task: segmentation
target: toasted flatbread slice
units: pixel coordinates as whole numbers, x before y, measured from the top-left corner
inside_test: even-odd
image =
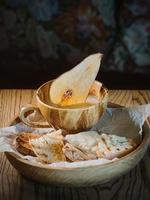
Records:
[[[17,137],[15,142],[17,151],[24,155],[28,155],[35,156],[37,155],[34,153],[32,145],[30,144],[30,140],[32,140],[42,137],[42,136],[47,133],[43,133],[41,134],[35,133],[37,134],[33,133],[27,132],[24,132],[20,133]],[[58,131],[54,131],[48,134],[51,134],[51,137],[58,139],[63,140],[62,131],[63,130],[56,130]]]
[[[133,150],[134,150],[137,145],[132,139],[129,139],[125,137],[121,137],[116,135],[111,135],[103,133],[102,136],[101,134],[102,139],[106,145],[106,146],[108,150],[109,151],[104,151],[104,158],[111,159],[115,158],[115,157],[119,158],[126,155],[127,154]]]
[[[87,151],[92,152],[92,148],[98,143],[101,137],[96,131],[85,131],[87,132],[82,132],[75,134],[70,134],[65,136],[65,140],[69,143],[71,144],[75,147],[80,149],[85,152]]]
[[[66,158],[64,154],[62,149],[64,145],[63,140],[58,137],[55,138],[51,133],[50,134],[46,134],[41,137],[36,139],[30,140],[30,144],[31,144],[34,151],[39,160],[45,163],[51,163],[55,162],[66,161]]]
[[[59,130],[51,132],[50,135],[50,136],[55,138],[56,139],[63,140],[64,138],[62,134],[62,130],[60,128]]]
[[[44,134],[37,134],[25,132],[23,132],[19,134],[16,139],[16,147],[17,151],[24,155],[27,155],[36,156],[30,143],[28,142],[32,139],[35,139],[40,137]]]
[[[80,149],[79,150],[87,155],[91,154],[98,158],[106,158],[108,159],[119,158],[127,154],[133,150],[134,150],[137,145],[132,139],[129,139],[125,137],[121,137],[116,135],[112,135],[106,134],[104,133],[100,135],[95,131],[88,131],[86,132],[82,132],[77,134],[65,136],[65,140],[69,143],[76,148]]]
[[[86,160],[91,160],[96,159],[96,156],[94,154],[90,153],[89,154],[85,152],[84,152],[79,149],[68,143],[67,142],[63,148],[63,151],[65,155],[69,160],[70,161],[74,162]]]
[[[24,145],[18,145],[16,149],[17,149],[18,152],[25,156],[28,155],[36,157],[34,156],[36,156],[34,152],[30,146],[31,145],[26,144]]]
[[[33,139],[38,138],[43,134],[36,134],[27,132],[24,132],[20,133],[16,139],[17,142],[28,143],[29,141],[29,139]]]
[[[105,142],[100,138],[99,142],[98,143],[95,148],[95,151],[98,158],[103,158],[106,156],[104,155],[110,153],[110,151],[107,147]]]

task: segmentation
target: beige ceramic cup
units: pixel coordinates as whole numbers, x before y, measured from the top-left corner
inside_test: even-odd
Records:
[[[48,122],[49,126],[53,127],[57,129],[63,129],[69,133],[78,133],[76,132],[87,130],[97,123],[104,111],[107,106],[108,98],[108,93],[106,88],[102,87],[101,92],[103,94],[102,101],[98,103],[86,106],[80,107],[58,107],[50,102],[49,92],[52,81],[49,81],[44,84],[37,90],[36,95],[37,103],[37,107],[35,106],[29,106],[22,108],[20,115],[20,119],[28,126],[37,127],[37,123],[29,121],[26,117],[29,112],[34,111],[40,111],[40,112],[46,120]],[[99,84],[98,80],[94,83]]]

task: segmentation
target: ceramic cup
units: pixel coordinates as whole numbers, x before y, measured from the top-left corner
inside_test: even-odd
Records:
[[[37,105],[38,106],[29,106],[22,108],[21,112],[20,113],[20,118],[26,125],[34,127],[37,127],[38,122],[35,122],[27,120],[27,115],[33,111],[39,111],[48,123],[50,127],[54,127],[56,129],[62,129],[68,132],[69,133],[76,133],[80,131],[88,130],[89,129],[95,124],[96,124],[104,112],[105,108],[107,107],[108,97],[108,93],[106,88],[102,87],[100,93],[101,91],[102,97],[103,95],[101,102],[82,107],[59,107],[51,103],[49,95],[49,92],[52,81],[50,81],[45,83],[37,89],[36,93]],[[95,84],[99,84],[99,82],[95,80]],[[42,125],[39,126],[42,127]]]

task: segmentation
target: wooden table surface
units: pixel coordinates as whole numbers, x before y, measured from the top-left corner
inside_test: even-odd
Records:
[[[127,174],[106,184],[85,188],[73,188],[57,187],[48,185],[44,185],[34,182],[32,182],[22,177],[10,164],[6,158],[3,153],[0,153],[0,200],[29,200],[43,200],[54,199],[58,200],[62,199],[75,200],[98,200],[102,199],[127,200],[146,200],[150,199],[150,148],[149,148],[141,162],[133,169]],[[35,90],[0,90],[0,127],[7,126],[10,121],[18,114],[21,107],[27,104],[35,102]],[[110,100],[111,102],[120,104],[124,106],[130,106],[139,105],[143,104],[150,103],[150,91],[128,91],[114,90],[109,92]]]

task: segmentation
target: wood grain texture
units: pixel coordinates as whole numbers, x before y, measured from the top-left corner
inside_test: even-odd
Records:
[[[1,152],[0,157],[0,200],[8,200],[33,199],[43,200],[52,199],[61,200],[59,199],[78,200],[87,200],[91,199],[96,200],[103,199],[130,200],[138,199],[142,200],[146,200],[150,199],[150,147],[141,162],[132,170],[127,174],[118,179],[112,181],[106,184],[96,186],[88,188],[73,188],[57,187],[39,184],[34,182],[29,181],[19,175],[17,171],[10,165],[5,156]],[[7,125],[19,111],[22,106],[35,102],[34,90],[0,90],[0,126],[2,127]],[[144,91],[114,90],[109,92],[110,97],[110,101],[116,103],[126,106],[130,106],[148,103],[150,103],[150,91]]]
[[[36,124],[27,120],[26,119],[25,115],[31,111],[35,110],[36,111],[40,110],[40,111],[49,124],[51,126],[57,129],[61,129],[66,130],[69,134],[81,132],[91,128],[95,124],[96,124],[104,112],[105,109],[107,105],[108,99],[108,92],[106,88],[102,87],[101,86],[101,90],[97,90],[100,97],[101,98],[99,102],[95,104],[88,104],[88,106],[83,104],[77,107],[78,106],[65,107],[61,107],[54,105],[51,101],[49,94],[50,88],[52,81],[49,81],[44,84],[37,90],[36,95],[37,103],[37,107],[31,106],[24,107],[21,111],[20,116],[21,119],[26,125],[31,126],[37,127],[37,122]],[[95,81],[95,85],[97,86],[101,83]]]

